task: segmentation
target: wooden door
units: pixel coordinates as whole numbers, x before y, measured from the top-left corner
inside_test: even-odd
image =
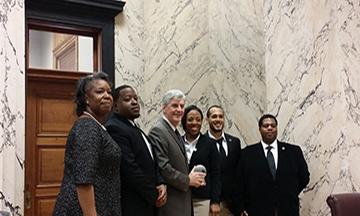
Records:
[[[56,71],[28,69],[28,76],[26,103],[26,158],[25,215],[44,216],[51,216],[56,198],[59,190],[63,175],[65,145],[68,133],[71,128],[76,117],[74,99],[75,86],[78,78],[87,74],[72,72],[62,72]]]
[[[80,0],[54,1],[50,4],[46,4],[41,0],[25,0],[26,30],[26,112],[25,119],[26,123],[25,154],[25,191],[24,210],[25,216],[46,216],[51,215],[57,194],[61,183],[63,172],[64,149],[68,133],[75,118],[73,97],[76,81],[87,73],[59,71],[77,68],[83,72],[91,72],[101,70],[108,74],[111,81],[114,81],[114,17],[121,12],[125,2],[121,1],[106,1]],[[43,53],[35,52],[40,60],[41,67],[30,64],[29,33],[30,29],[85,36],[93,38],[93,70],[82,70],[77,61],[74,67],[68,67],[68,63],[73,61],[74,56],[84,60],[80,47],[76,47],[76,42],[73,49],[55,49],[50,53]],[[55,68],[41,70],[35,68],[45,68],[42,63],[49,62],[49,55],[55,57]],[[43,38],[37,41],[43,42]],[[35,47],[37,52],[39,47]],[[68,48],[73,46],[65,46]]]

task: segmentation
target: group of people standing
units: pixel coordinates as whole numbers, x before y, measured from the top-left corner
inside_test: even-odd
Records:
[[[210,128],[202,135],[201,129],[204,118],[202,111],[195,105],[185,106],[185,95],[179,90],[170,90],[162,97],[162,115],[146,135],[134,121],[140,117],[140,107],[136,90],[127,84],[117,87],[113,92],[106,74],[100,72],[79,80],[76,92],[76,112],[79,117],[70,131],[66,145],[63,180],[53,213],[54,216],[198,216],[230,216],[234,215],[265,216],[299,216],[299,194],[309,182],[309,172],[300,147],[277,141],[277,121],[275,117],[268,114],[261,117],[259,121],[259,130],[262,138],[260,142],[242,149],[239,139],[224,132],[225,113],[221,106],[215,105],[208,108],[205,116]],[[180,123],[184,132],[182,136],[178,130]]]

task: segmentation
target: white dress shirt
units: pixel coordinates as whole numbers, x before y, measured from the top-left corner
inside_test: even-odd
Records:
[[[200,134],[199,134],[196,139],[195,138],[192,142],[188,141],[185,135],[183,136],[185,143],[185,148],[188,160],[188,163],[190,163],[191,157],[193,153],[193,152],[197,151],[196,146],[197,143],[200,137]]]
[[[270,150],[274,157],[274,160],[276,169],[277,169],[278,159],[278,146],[277,139],[275,139],[275,141],[269,145],[273,148],[270,149],[272,150]],[[268,144],[264,143],[261,139],[261,143],[264,151],[265,157],[267,157],[267,151],[268,151],[267,147],[269,146]]]

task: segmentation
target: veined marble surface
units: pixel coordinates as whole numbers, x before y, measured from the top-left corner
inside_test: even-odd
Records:
[[[358,1],[346,0],[294,1],[279,0],[277,1],[264,1],[266,55],[266,80],[268,105],[268,111],[278,116],[280,131],[279,137],[283,140],[299,144],[303,150],[310,169],[310,183],[302,196],[301,207],[301,215],[321,216],[330,215],[326,202],[327,196],[332,193],[360,191],[360,172],[358,168],[360,148],[360,108],[359,104],[360,98],[360,5]]]
[[[1,117],[0,132],[0,210],[11,212],[12,215],[22,215],[23,211],[24,170],[24,131],[25,95],[25,80],[24,67],[25,45],[24,7],[24,0],[4,0],[0,6],[0,103]]]
[[[210,97],[211,102],[221,104],[225,110],[228,130],[235,135],[240,137],[243,145],[250,144],[259,140],[259,134],[257,124],[257,120],[264,111],[266,105],[265,78],[265,61],[264,56],[265,52],[264,37],[263,28],[264,30],[262,0],[247,0],[243,1],[225,0],[210,0],[209,13],[210,31],[210,50],[209,54],[215,71],[213,80],[208,84],[213,91]]]
[[[127,3],[124,14],[117,16],[116,35],[116,45],[117,49],[116,60],[119,64],[116,68],[117,77],[116,82],[117,86],[125,82],[137,88],[142,104],[142,116],[140,122],[145,130],[149,129],[159,117],[161,112],[160,100],[166,91],[173,88],[177,88],[183,91],[187,96],[187,105],[196,104],[205,112],[210,105],[219,104],[224,107],[227,121],[226,125],[227,131],[241,138],[244,144],[255,140],[258,136],[256,127],[244,127],[250,124],[256,125],[256,119],[264,109],[265,103],[264,48],[263,42],[262,5],[255,1],[248,1],[240,3],[236,1],[229,1],[201,0],[197,1],[185,0],[181,1],[169,0],[138,0]],[[207,129],[207,123],[203,123],[203,132]],[[128,54],[123,55],[124,48]]]
[[[330,214],[325,199],[331,193],[359,191],[360,173],[356,167],[359,162],[360,144],[360,108],[359,103],[360,75],[360,5],[358,1],[344,0],[296,1],[278,0],[263,1],[259,0],[247,1],[221,0],[200,1],[151,0],[147,1],[137,0],[128,5],[121,18],[121,25],[117,25],[117,44],[121,47],[129,47],[131,55],[115,56],[119,59],[124,57],[117,71],[119,77],[139,90],[143,107],[141,125],[147,129],[153,124],[160,114],[160,99],[168,89],[179,88],[188,95],[188,104],[196,104],[205,111],[210,104],[220,104],[225,108],[227,121],[226,130],[241,138],[246,145],[260,140],[256,122],[261,114],[269,112],[277,116],[279,121],[279,139],[300,145],[304,152],[311,174],[310,184],[301,196],[301,216],[324,216]]]

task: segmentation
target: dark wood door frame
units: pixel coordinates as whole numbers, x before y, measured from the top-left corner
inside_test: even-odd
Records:
[[[66,28],[66,26],[80,26],[83,28],[87,28],[96,29],[100,36],[98,45],[102,48],[99,48],[101,59],[95,60],[99,62],[99,69],[108,74],[111,81],[114,82],[115,74],[114,67],[115,69],[114,50],[114,18],[118,13],[122,12],[125,2],[113,0],[27,0],[25,3],[25,9],[26,23],[30,20],[41,20],[43,23],[46,22],[50,24],[55,23],[62,25]],[[71,28],[69,28],[69,33],[71,33]]]

